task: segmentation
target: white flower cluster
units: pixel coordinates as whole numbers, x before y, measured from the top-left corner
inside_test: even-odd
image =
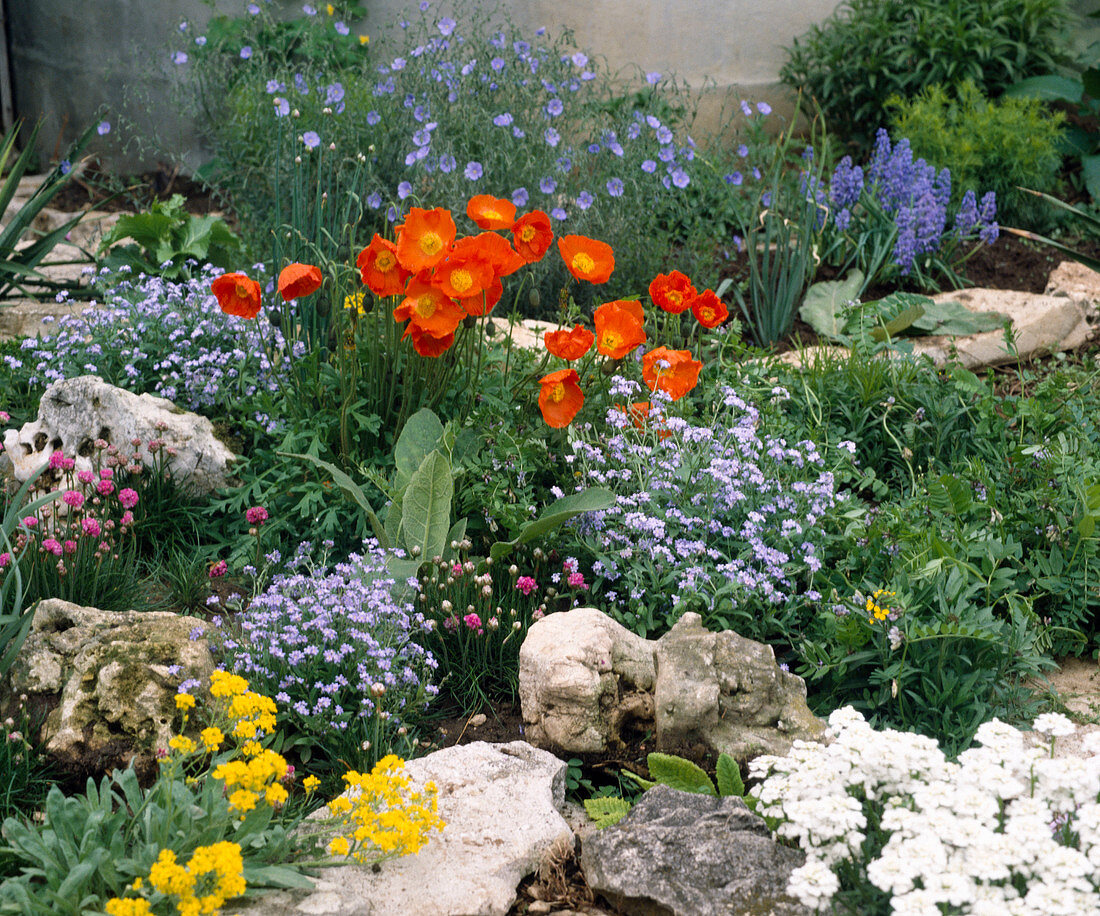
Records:
[[[779,820],[778,835],[796,840],[807,854],[806,864],[792,873],[787,891],[808,906],[824,911],[840,888],[839,865],[850,861],[870,884],[891,895],[892,913],[902,916],[973,914],[977,916],[1071,916],[1100,912],[1100,732],[1084,739],[1089,759],[1051,757],[1054,737],[1073,733],[1074,725],[1058,713],[1039,716],[1033,727],[1050,741],[1041,747],[1014,728],[995,719],[979,727],[975,746],[950,763],[932,739],[907,733],[873,730],[859,713],[847,706],[829,717],[829,745],[796,742],[788,757],[760,756],[750,763],[751,775],[764,780],[751,791],[759,801],[758,813]],[[871,861],[862,861],[869,830],[872,838],[866,849],[882,849]]]

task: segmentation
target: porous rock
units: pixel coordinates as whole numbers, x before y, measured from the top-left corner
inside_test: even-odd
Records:
[[[214,668],[206,637],[191,639],[194,630],[204,634],[208,626],[199,620],[165,612],[112,612],[80,606],[56,598],[38,602],[31,629],[11,669],[9,702],[25,694],[32,706],[50,709],[42,729],[44,749],[59,760],[78,768],[94,762],[104,768],[125,765],[131,759],[167,746],[177,714],[174,698],[181,678],[207,679]]]
[[[573,835],[559,812],[564,800],[565,764],[552,755],[520,741],[497,745],[481,742],[447,748],[406,763],[406,771],[415,786],[432,780],[439,790],[439,814],[447,825],[416,854],[385,861],[376,868],[352,863],[323,871],[312,892],[276,892],[239,911],[245,916],[505,916],[513,904],[519,882],[538,867],[557,845],[573,843]]]
[[[138,395],[104,382],[100,377],[88,375],[51,383],[41,398],[37,419],[17,430],[9,429],[4,433],[3,448],[11,462],[13,476],[20,481],[28,480],[58,450],[77,460],[76,470],[91,470],[95,439],[102,439],[117,447],[124,456],[136,451],[131,441],[139,439],[142,462],[150,466],[154,459],[145,446],[151,440],[161,440],[167,452],[166,464],[178,486],[203,496],[229,484],[228,465],[236,459],[231,450],[217,438],[209,419],[180,409],[170,401],[148,394]]]
[[[531,627],[520,649],[519,690],[527,740],[536,746],[568,753],[599,753],[622,745],[626,729],[650,726],[653,718],[652,696],[655,673],[652,644],[594,608],[580,608],[545,616]]]
[[[703,627],[700,615],[686,612],[668,633],[655,642],[656,673],[654,696],[657,748],[669,750],[699,744],[742,761],[763,753],[786,755],[794,739],[815,740],[824,732],[824,726],[807,707],[805,681],[777,666],[772,648],[729,631],[711,632]]]
[[[660,785],[646,791],[628,814],[615,825],[587,836],[582,842],[580,866],[590,887],[631,916],[799,916],[811,912],[785,894],[790,873],[804,861],[803,852],[775,843],[764,822],[738,798],[691,794]]]

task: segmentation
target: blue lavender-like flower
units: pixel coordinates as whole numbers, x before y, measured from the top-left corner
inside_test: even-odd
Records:
[[[963,238],[969,235],[980,222],[976,195],[972,189],[968,189],[964,194],[955,217],[954,230],[957,237]]]
[[[849,209],[855,205],[864,187],[864,179],[862,167],[853,166],[851,156],[845,156],[840,160],[831,178],[829,188],[829,199],[833,206],[842,210]]]

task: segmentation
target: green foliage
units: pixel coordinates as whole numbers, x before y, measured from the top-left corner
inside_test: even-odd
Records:
[[[1063,0],[915,0],[903,3],[892,0],[846,0],[830,18],[793,41],[780,74],[784,83],[816,100],[832,131],[868,148],[877,128],[881,126],[883,108],[890,97],[911,98],[934,84],[953,87],[970,78],[988,97],[995,98],[1017,80],[1052,70],[1065,16]]]
[[[0,229],[0,299],[7,298],[16,290],[23,295],[31,295],[26,286],[28,282],[37,289],[74,290],[78,284],[53,282],[36,269],[79,221],[83,214],[79,214],[44,234],[36,235],[32,225],[40,213],[72,178],[72,162],[80,156],[94,135],[95,126],[89,126],[66,153],[66,157],[48,173],[33,194]],[[0,215],[6,212],[35,153],[37,137],[41,124],[36,125],[24,140],[22,152],[11,160],[22,125],[20,121],[8,130],[0,140],[0,174],[4,175],[0,188]],[[24,245],[19,244],[33,234],[37,236]]]
[[[239,266],[242,250],[240,240],[221,218],[213,215],[195,216],[185,210],[183,196],[176,194],[167,202],[155,201],[148,212],[122,215],[101,242],[99,266],[116,270],[125,265],[135,273],[158,274],[170,280],[190,277],[192,260],[199,266],[209,263],[230,271]],[[131,238],[135,244],[121,245],[117,243]]]
[[[967,79],[950,91],[939,85],[928,86],[919,94],[906,99],[895,97],[888,101],[891,124],[897,134],[909,139],[914,156],[923,158],[938,169],[947,168],[951,172],[953,200],[957,203],[966,189],[979,195],[992,189],[997,195],[998,219],[1005,224],[1029,226],[1050,224],[1049,212],[1031,196],[1017,190],[1022,187],[1048,192],[1056,187],[1062,159],[1060,144],[1063,132],[1064,112],[1051,112],[1044,103],[1034,98],[1006,97],[991,102],[973,82]]]
[[[33,740],[41,723],[34,721],[24,705],[20,704],[19,710],[10,718],[0,724],[0,821],[9,817],[27,815],[44,801],[50,785],[51,768]],[[14,871],[10,857],[0,853],[0,877],[6,877]]]
[[[631,802],[625,799],[609,796],[584,799],[583,804],[588,817],[593,821],[598,829],[603,829],[619,822],[632,808]]]

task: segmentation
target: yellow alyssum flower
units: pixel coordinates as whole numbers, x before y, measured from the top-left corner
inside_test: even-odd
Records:
[[[213,671],[210,680],[210,694],[216,698],[226,698],[245,693],[249,688],[248,682],[241,676],[221,670]]]
[[[359,45],[364,46],[369,43],[369,35],[363,34],[358,35],[359,41]]]
[[[185,868],[177,863],[175,852],[165,849],[160,852],[157,862],[151,867],[149,874],[149,882],[153,889],[161,893],[182,896],[190,895],[195,881]]]
[[[196,700],[194,696],[188,693],[180,693],[175,695],[175,705],[178,710],[186,711],[194,708],[196,704]]]
[[[201,731],[200,737],[206,749],[211,752],[217,751],[225,741],[225,736],[221,729],[216,726],[211,726]]]
[[[190,737],[179,735],[170,739],[168,743],[170,748],[186,755],[194,753],[196,746],[194,741]]]
[[[259,797],[256,793],[243,788],[235,791],[229,794],[230,812],[245,814],[255,808]]]
[[[114,898],[106,902],[105,911],[109,916],[154,916],[148,901],[143,898],[133,898],[129,899],[119,898]]]
[[[343,836],[337,836],[330,841],[327,847],[328,853],[333,856],[348,856],[350,849],[350,844],[347,838]]]
[[[320,780],[316,776],[310,775],[304,779],[302,785],[308,796],[320,785]]]

